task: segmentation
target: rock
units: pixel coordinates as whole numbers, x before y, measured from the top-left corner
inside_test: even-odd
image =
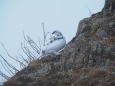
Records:
[[[99,34],[99,38],[104,39],[102,38],[107,37],[107,32],[105,30],[101,30]]]
[[[88,26],[89,20],[89,18],[87,18],[83,19],[82,21],[80,21],[76,35],[76,37],[80,35],[80,34],[90,30],[90,27]]]
[[[113,0],[105,0],[105,5],[103,9],[103,11],[108,11],[106,10],[111,11],[115,10],[115,1]]]
[[[47,86],[57,86],[58,82],[57,80],[53,80],[49,82]]]

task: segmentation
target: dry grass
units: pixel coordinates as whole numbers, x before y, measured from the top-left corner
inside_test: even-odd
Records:
[[[82,68],[78,71],[74,71],[69,74],[65,72],[61,73],[61,71],[58,75],[57,73],[48,75],[44,77],[40,77],[42,78],[39,80],[33,80],[32,78],[33,76],[28,77],[24,76],[20,77],[16,78],[18,77],[12,77],[11,79],[4,83],[4,86],[71,86],[73,83],[73,86],[106,86],[104,85],[111,86],[115,86],[115,74],[114,70],[115,72],[114,68],[107,68],[109,69],[102,67],[104,68],[96,67],[85,67],[83,68]]]
[[[115,37],[110,37],[112,38],[103,38],[103,43],[106,45],[110,45],[115,44]]]
[[[30,67],[34,67],[42,65],[40,64],[42,63],[38,60],[32,60],[34,61],[30,62],[28,66]]]
[[[15,76],[11,78],[6,82],[5,81],[3,86],[21,86],[22,83],[19,81],[18,81],[16,76]]]

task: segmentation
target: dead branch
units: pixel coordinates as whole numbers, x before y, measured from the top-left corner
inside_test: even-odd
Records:
[[[40,47],[41,50],[41,44],[44,45],[44,44],[38,36],[39,41],[38,39]]]
[[[31,47],[36,53],[40,54],[41,49],[41,45],[40,47],[27,35],[27,37],[26,37],[23,31],[23,35],[25,40]]]
[[[18,72],[19,70],[12,65],[1,55],[0,56],[9,67]]]
[[[29,56],[27,50],[26,52],[25,46],[24,48],[22,43],[21,46],[21,47],[25,55],[31,60],[32,60],[31,56]]]
[[[41,48],[39,47],[38,46],[31,38],[27,35],[28,42],[33,49],[34,50],[39,54],[40,54]]]
[[[43,30],[44,40],[44,46],[46,41],[46,36],[44,27],[44,23],[42,23]]]
[[[91,10],[87,7],[87,8],[89,12],[90,17],[92,13],[91,14]]]
[[[51,39],[51,34],[52,33],[48,32],[46,34],[46,42],[47,40],[47,36],[49,35]]]
[[[4,79],[8,80],[10,77],[5,74],[4,73],[0,71],[0,77],[1,75]]]
[[[1,43],[8,56],[20,64],[24,65],[22,62],[16,59],[9,54],[7,50],[3,44],[4,43]]]
[[[26,58],[25,60],[24,57],[20,54],[19,53],[17,57],[23,60],[22,62],[24,63],[25,62],[28,64],[29,63]]]
[[[25,68],[26,66],[26,64],[23,63],[23,62],[23,61],[20,60],[20,62],[24,64],[22,64],[20,64],[20,68]],[[18,61],[19,59],[16,55],[15,57]]]
[[[16,74],[13,72],[13,70],[11,70],[9,66],[5,63],[4,64],[5,66],[12,75]]]
[[[6,68],[2,61],[0,59],[1,64],[5,70],[5,71],[11,75],[12,75]]]

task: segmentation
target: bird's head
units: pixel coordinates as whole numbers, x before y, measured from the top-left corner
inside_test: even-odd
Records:
[[[54,30],[52,34],[54,34],[58,36],[63,36],[61,32],[57,30],[55,30],[55,32]]]

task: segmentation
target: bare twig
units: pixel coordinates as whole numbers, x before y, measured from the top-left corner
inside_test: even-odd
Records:
[[[27,39],[26,37],[23,31],[23,35],[25,40],[31,47],[36,53],[40,54],[41,48],[42,47],[39,47],[27,34]]]
[[[87,6],[87,8],[89,12],[90,17],[92,15],[91,11]]]
[[[38,40],[39,38],[38,42],[39,40],[40,49],[41,51],[41,42],[43,46],[44,44],[39,37]]]
[[[18,72],[19,70],[12,65],[1,55],[0,56],[9,67]]]
[[[11,70],[9,66],[5,63],[4,64],[5,66],[12,75],[16,74],[13,72],[13,70]]]
[[[26,67],[26,64],[23,63],[23,61],[21,61],[21,59],[19,60],[19,58],[17,56],[14,57],[21,62],[22,62],[20,63],[20,68],[25,68]],[[21,63],[23,63],[22,65]]]
[[[11,75],[12,75],[6,68],[1,60],[0,61],[1,63],[6,72],[7,72]]]
[[[20,54],[17,55],[19,56],[16,56],[23,60],[24,63],[25,61],[28,65],[29,62],[26,60],[28,59],[26,59]]]
[[[3,44],[4,43],[1,43],[8,56],[19,63],[20,64],[24,65],[22,62],[16,59],[9,54],[7,50]]]
[[[0,71],[0,76],[1,76],[7,80],[10,78],[10,77],[5,74],[4,73]]]
[[[39,54],[40,54],[41,48],[39,47],[38,46],[31,38],[27,35],[28,42],[34,51],[35,51]]]
[[[23,44],[21,42],[21,47],[26,56],[28,57],[31,62],[32,59],[30,55],[29,55],[27,50],[25,46],[23,48]]]
[[[43,30],[44,40],[44,46],[46,41],[46,36],[44,27],[44,23],[42,23]]]

